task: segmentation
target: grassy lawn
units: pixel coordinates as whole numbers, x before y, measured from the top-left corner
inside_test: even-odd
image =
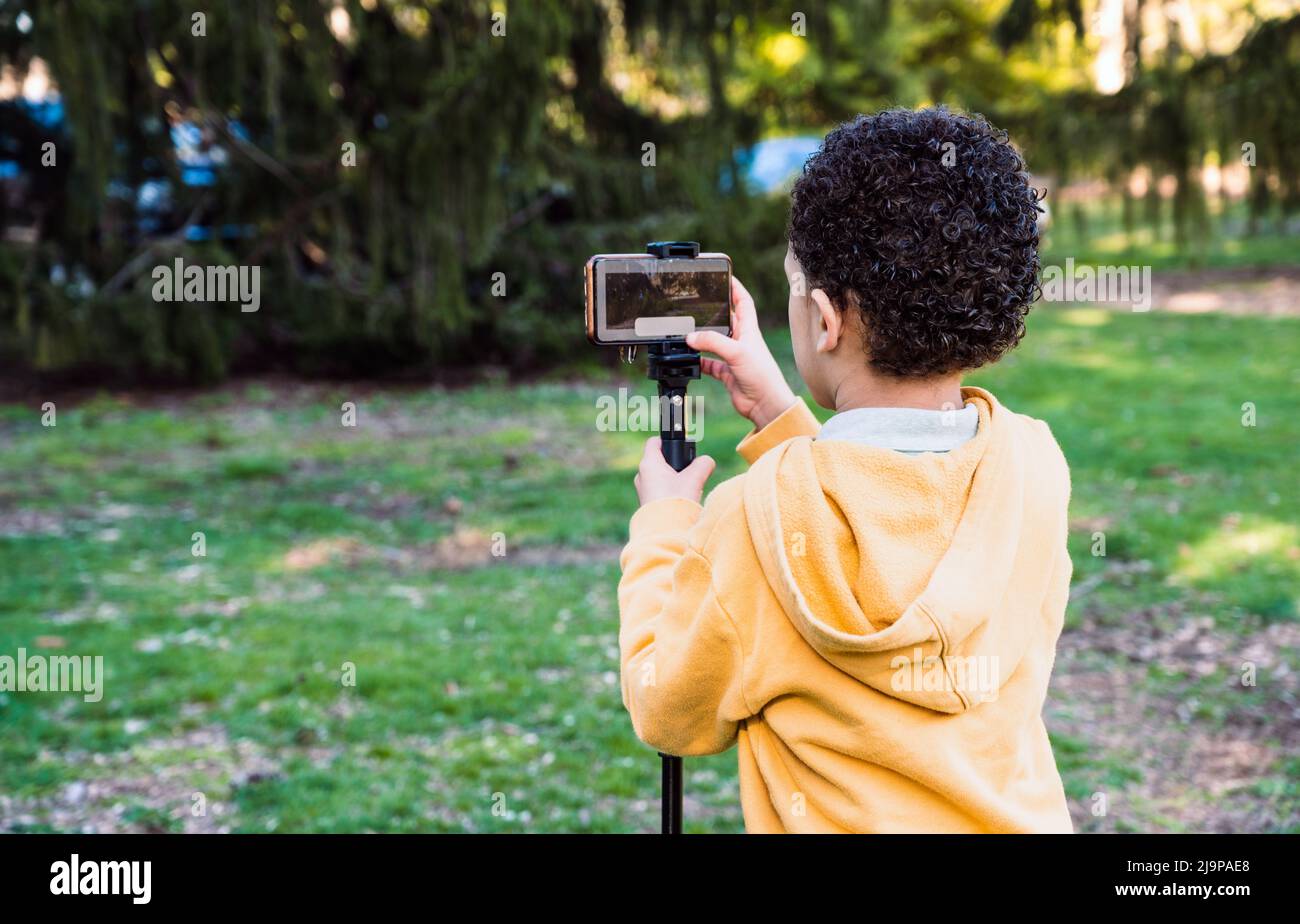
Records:
[[[1274,212],[1260,217],[1252,234],[1247,233],[1250,227],[1249,210],[1245,202],[1236,199],[1225,208],[1215,201],[1201,222],[1188,222],[1187,241],[1177,241],[1172,219],[1172,200],[1161,200],[1159,226],[1149,221],[1149,204],[1144,200],[1135,203],[1133,229],[1126,229],[1122,217],[1122,199],[1111,194],[1079,203],[1060,203],[1047,199],[1052,212],[1051,224],[1043,240],[1043,265],[1062,265],[1071,256],[1077,264],[1147,265],[1157,272],[1190,268],[1233,268],[1286,265],[1295,263],[1296,235],[1294,219],[1289,224]]]
[[[617,555],[635,499],[630,483],[644,434],[597,432],[595,399],[622,386],[649,393],[640,369],[569,381],[451,391],[261,382],[184,395],[115,395],[59,403],[56,428],[41,427],[38,406],[0,406],[0,653],[102,654],[107,678],[100,703],[71,694],[0,694],[0,830],[478,831],[628,831],[657,827],[658,758],[635,740],[620,703],[616,642]],[[997,367],[973,377],[1014,409],[1048,419],[1072,464],[1075,593],[1047,715],[1081,830],[1299,830],[1300,539],[1296,519],[1300,419],[1286,395],[1300,383],[1300,320],[1042,309],[1034,313],[1025,345]],[[734,754],[687,762],[688,830],[740,830]],[[704,383],[704,449],[720,461],[720,478],[742,467],[731,448],[746,430],[713,383]],[[342,403],[356,403],[356,427],[341,426]],[[1256,686],[1239,683],[1244,661],[1257,666]],[[1256,426],[1242,426],[1245,404],[1253,403]],[[192,554],[201,531],[207,555]]]

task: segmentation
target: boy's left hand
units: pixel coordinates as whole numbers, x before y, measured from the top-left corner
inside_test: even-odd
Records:
[[[699,456],[682,472],[675,471],[662,456],[660,437],[652,437],[646,441],[645,448],[634,483],[642,506],[659,499],[680,497],[699,503],[705,483],[714,470],[716,462],[707,455]]]

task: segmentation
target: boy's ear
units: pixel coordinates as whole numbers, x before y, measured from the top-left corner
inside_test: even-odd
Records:
[[[815,349],[819,352],[833,352],[837,347],[844,332],[845,318],[835,307],[823,289],[813,289],[809,296],[814,309]]]

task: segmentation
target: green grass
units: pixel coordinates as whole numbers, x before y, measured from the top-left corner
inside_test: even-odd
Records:
[[[570,383],[485,385],[461,391],[255,384],[166,400],[104,394],[82,405],[60,404],[56,428],[41,427],[39,406],[0,405],[0,653],[103,654],[107,675],[104,700],[90,704],[71,694],[0,694],[0,819],[14,829],[225,827],[253,831],[650,831],[657,823],[658,759],[635,740],[621,706],[617,677],[616,549],[634,504],[631,482],[644,434],[596,432],[596,397],[625,385],[644,394],[650,386],[636,369]],[[1085,613],[1120,626],[1132,611],[1178,605],[1210,618],[1229,640],[1296,621],[1300,569],[1295,512],[1300,421],[1289,395],[1300,382],[1300,320],[1111,313],[1081,310],[1035,312],[1027,342],[1001,365],[973,377],[1014,409],[1048,419],[1072,464],[1075,582],[1092,581],[1087,607],[1072,607],[1071,626]],[[688,830],[739,830],[734,753],[688,763]],[[1057,750],[1071,798],[1133,783],[1142,773],[1077,733],[1060,735]],[[1221,680],[1163,674],[1154,664],[1141,683],[1155,698],[1198,699],[1189,721],[1209,731],[1231,724],[1244,708]],[[730,449],[746,430],[715,383],[704,383],[704,446],[727,477],[743,465]],[[1258,782],[1280,820],[1296,813],[1300,797],[1281,771]],[[1179,817],[1124,821],[1129,828],[1177,828]],[[342,402],[357,403],[358,426],[340,426]],[[499,534],[510,554],[481,557],[486,542]],[[1106,557],[1092,556],[1093,531],[1105,532]],[[449,569],[459,546],[481,558]],[[1241,425],[1244,403],[1254,402],[1258,426]],[[191,554],[194,532],[205,534],[206,557]],[[201,820],[190,812],[198,793],[209,808]],[[1266,723],[1274,698],[1253,705]],[[789,367],[788,339],[774,342]],[[351,664],[356,686],[340,681]]]
[[[1300,427],[1288,410],[1288,390],[1300,383],[1300,322],[1214,316],[1134,315],[1078,308],[1033,325],[1026,347],[972,380],[990,388],[1017,411],[1048,419],[1073,468],[1072,518],[1105,521],[1106,559],[1091,555],[1091,531],[1076,533],[1071,547],[1078,580],[1116,558],[1151,561],[1156,571],[1150,577],[1174,591],[1198,590],[1214,596],[1208,611],[1224,622],[1247,612],[1278,619],[1295,617],[1300,573],[1295,503],[1300,494],[1294,450]],[[1252,404],[1255,426],[1242,425]]]
[[[1133,228],[1124,228],[1121,198],[1107,196],[1078,203],[1047,202],[1052,211],[1052,220],[1043,238],[1042,264],[1064,266],[1067,258],[1073,258],[1077,265],[1129,265],[1150,266],[1157,272],[1174,269],[1263,267],[1294,264],[1296,251],[1295,220],[1274,212],[1260,218],[1251,234],[1248,207],[1243,201],[1233,201],[1225,208],[1217,200],[1209,203],[1204,221],[1188,223],[1186,241],[1176,240],[1170,200],[1161,200],[1159,221],[1151,221],[1146,200],[1135,203]]]

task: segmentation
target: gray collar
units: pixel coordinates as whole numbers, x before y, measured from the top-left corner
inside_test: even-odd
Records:
[[[979,412],[975,405],[967,403],[959,410],[932,410],[891,407],[872,407],[851,409],[836,414],[823,425],[817,439],[855,442],[906,453],[946,452],[958,447],[975,436],[979,422]]]

